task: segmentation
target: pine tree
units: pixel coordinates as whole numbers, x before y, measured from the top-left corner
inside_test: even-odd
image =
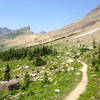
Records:
[[[11,80],[10,79],[10,68],[8,64],[7,64],[4,76],[4,80],[7,81]]]
[[[93,49],[97,48],[96,47],[96,42],[94,38],[93,40]]]
[[[36,65],[34,66],[42,66],[46,64],[46,61],[42,60],[39,55],[38,57],[36,57],[34,62],[32,62]]]
[[[30,77],[28,73],[28,71],[25,75],[24,80],[25,84],[25,88],[28,88],[30,83]]]
[[[96,63],[95,56],[94,52],[93,54],[92,65],[94,67]]]

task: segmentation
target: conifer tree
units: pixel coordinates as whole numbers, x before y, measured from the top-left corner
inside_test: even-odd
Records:
[[[7,65],[5,70],[4,79],[5,81],[9,81],[10,79],[10,68],[8,64]]]
[[[96,42],[94,38],[93,40],[93,49],[97,48],[96,47]]]
[[[28,71],[25,75],[24,80],[25,84],[25,88],[28,88],[30,83],[30,77],[28,73]]]

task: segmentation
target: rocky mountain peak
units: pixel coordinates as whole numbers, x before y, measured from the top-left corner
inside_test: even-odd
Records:
[[[26,26],[20,29],[22,31],[30,31],[30,26]]]

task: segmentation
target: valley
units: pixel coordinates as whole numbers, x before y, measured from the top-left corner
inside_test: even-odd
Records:
[[[1,28],[0,41],[0,100],[100,100],[100,33],[100,4],[99,6],[82,18],[73,23],[63,27],[60,29],[49,32],[42,31],[38,34],[31,31],[30,26],[26,26],[17,30],[13,30],[6,28]]]

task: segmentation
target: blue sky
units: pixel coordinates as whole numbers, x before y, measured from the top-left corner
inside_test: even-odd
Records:
[[[37,33],[44,30],[45,31],[50,31],[58,29],[77,20],[78,19],[82,18],[84,16],[89,12],[95,8],[100,4],[100,0],[0,0],[0,27],[7,27],[13,29],[18,29],[25,26],[29,25],[31,26],[31,30]]]

